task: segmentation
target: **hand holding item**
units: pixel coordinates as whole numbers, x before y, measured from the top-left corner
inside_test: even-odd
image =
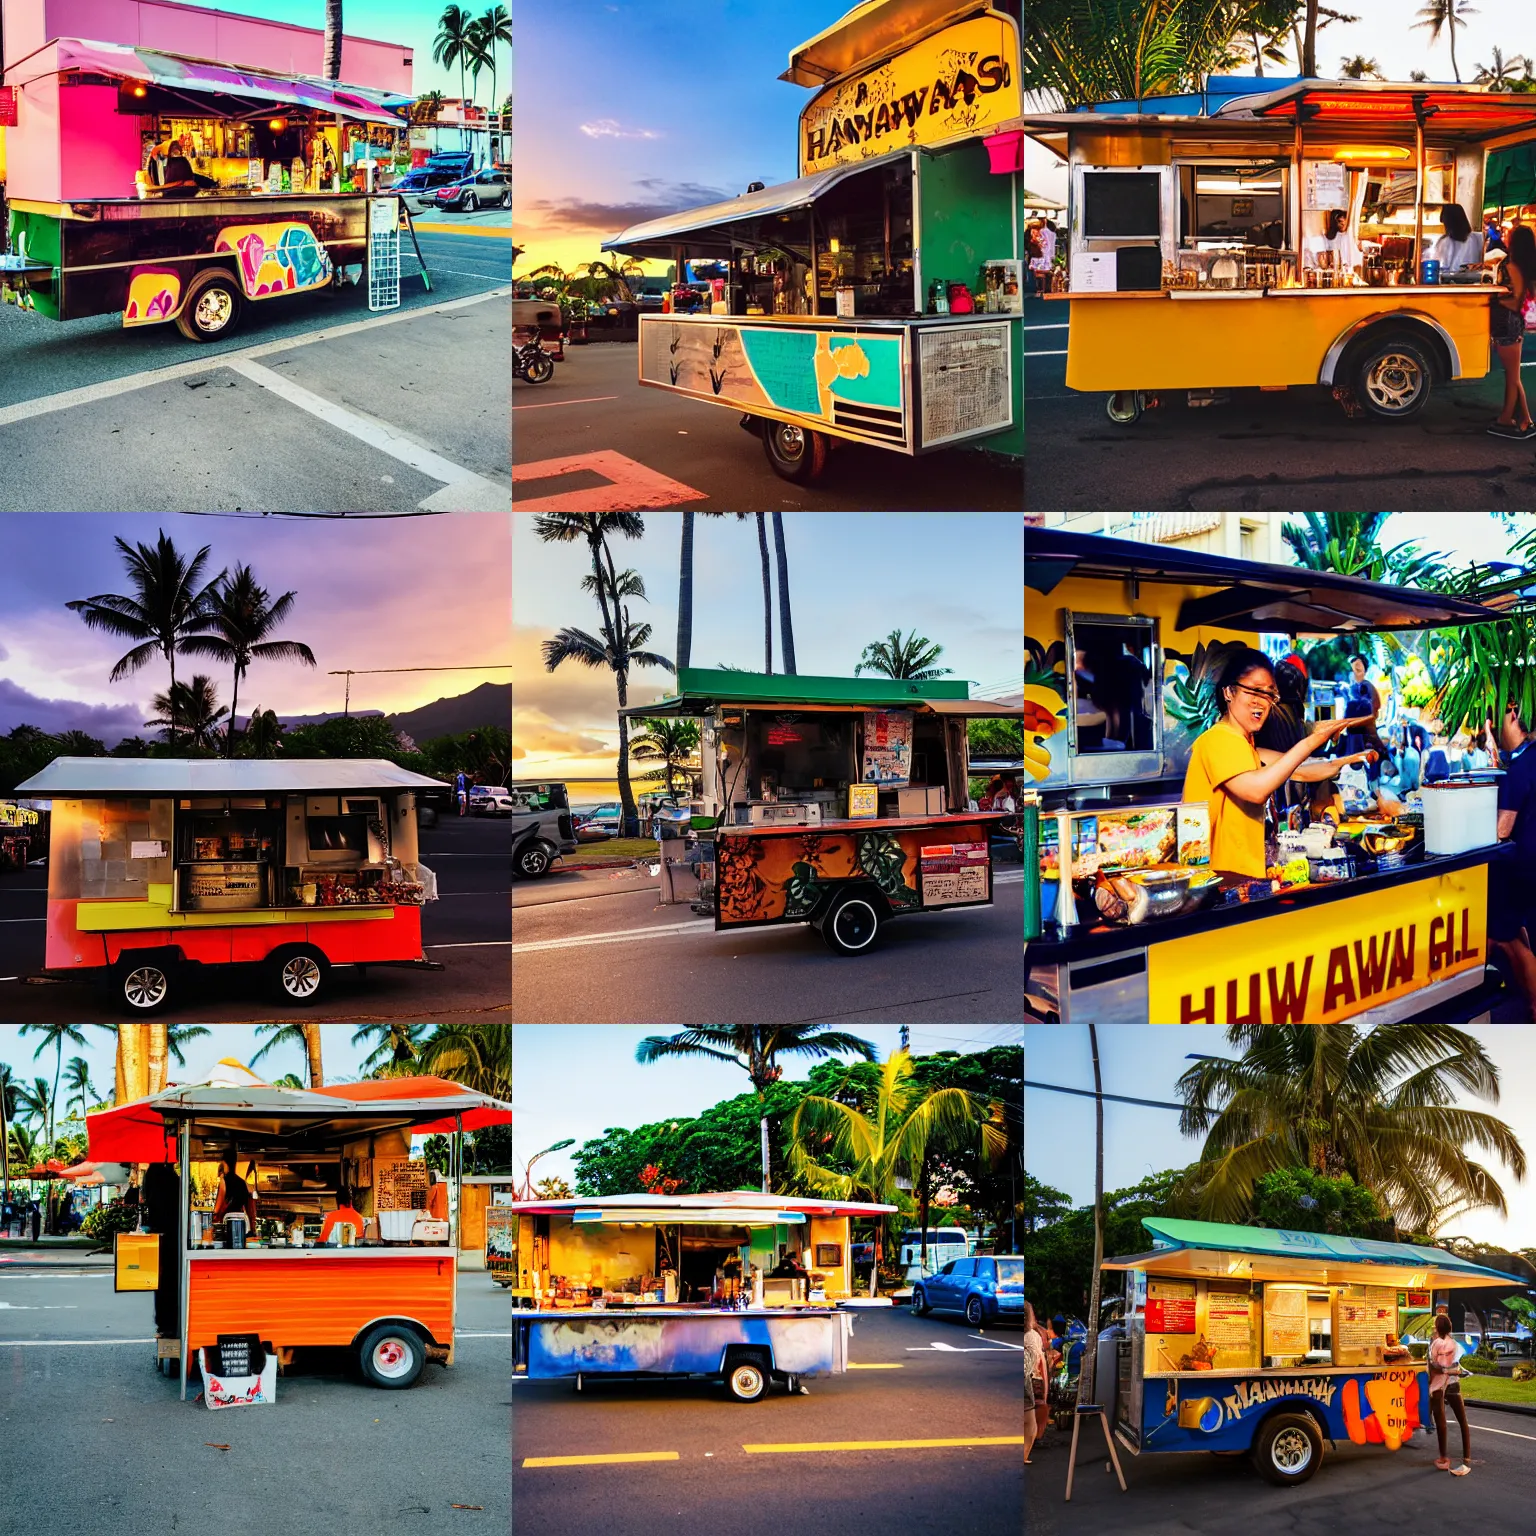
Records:
[[[1314,724],[1310,734],[1311,739],[1323,743],[1333,739],[1344,732],[1362,728],[1373,720],[1375,716],[1363,716],[1319,721]]]

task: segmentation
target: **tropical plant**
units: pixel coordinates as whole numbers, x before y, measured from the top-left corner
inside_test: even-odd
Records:
[[[468,23],[462,47],[462,62],[468,66],[470,77],[470,103],[474,103],[480,75],[491,63],[491,56],[482,28],[480,18],[472,18]]]
[[[1447,1195],[1462,1197],[1468,1209],[1507,1209],[1503,1190],[1491,1172],[1468,1155],[1467,1146],[1497,1155],[1517,1179],[1524,1177],[1526,1158],[1515,1131],[1492,1114],[1455,1105],[1458,1093],[1498,1102],[1499,1074],[1481,1042],[1463,1030],[1444,1024],[1380,1025],[1367,1031],[1347,1022],[1322,1028],[1234,1024],[1226,1039],[1242,1050],[1239,1058],[1204,1058],[1179,1078],[1182,1134],[1205,1136],[1193,1194],[1202,1218],[1239,1221],[1249,1208],[1256,1182],[1274,1170],[1296,1166],[1334,1177],[1347,1172],[1402,1227],[1420,1231]]]
[[[644,782],[665,783],[667,796],[675,797],[677,793],[676,781],[679,775],[685,776],[698,751],[700,735],[697,722],[666,718],[646,718],[641,723],[646,729],[629,742],[630,756],[637,761],[662,763],[661,767],[644,775]]]
[[[1251,1214],[1255,1223],[1268,1228],[1317,1232],[1356,1237],[1392,1239],[1392,1233],[1382,1233],[1383,1217],[1375,1195],[1355,1183],[1347,1173],[1333,1177],[1307,1167],[1277,1168],[1254,1182]]]
[[[109,1245],[113,1236],[119,1233],[130,1233],[137,1229],[141,1212],[138,1203],[130,1204],[125,1200],[117,1199],[92,1208],[83,1218],[81,1231],[85,1236]]]
[[[280,753],[285,727],[273,710],[252,709],[246,729],[241,738],[241,745],[245,755],[262,759],[271,759]]]
[[[1456,58],[1455,41],[1456,30],[1467,25],[1465,18],[1478,12],[1465,0],[1429,0],[1415,13],[1422,19],[1412,25],[1416,29],[1423,29],[1429,32],[1431,45],[1438,43],[1443,31],[1447,34],[1454,79],[1460,84],[1460,76]]]
[[[433,59],[445,69],[452,69],[456,63],[459,69],[461,84],[461,100],[464,96],[464,72],[472,54],[471,41],[472,17],[467,10],[455,4],[449,4],[440,15],[432,52]]]
[[[313,668],[317,663],[312,650],[301,642],[267,638],[289,618],[297,594],[289,590],[274,601],[248,565],[240,564],[213,586],[207,605],[208,632],[189,638],[181,647],[186,653],[209,657],[232,666],[233,686],[226,755],[233,757],[239,686],[254,660],[299,661]]]
[[[62,756],[86,756],[90,757],[106,755],[104,742],[76,728],[60,733],[53,738],[56,752]]]
[[[307,1087],[316,1088],[324,1085],[323,1054],[319,1023],[305,1022],[256,1024],[256,1034],[269,1037],[251,1057],[251,1067],[275,1048],[284,1045],[297,1045],[304,1051],[308,1075]]]
[[[34,1062],[50,1046],[54,1049],[56,1061],[51,1090],[39,1107],[46,1110],[46,1132],[47,1144],[51,1149],[54,1138],[54,1119],[62,1066],[62,1050],[65,1043],[83,1047],[88,1043],[80,1026],[68,1023],[31,1023],[20,1026],[19,1035],[23,1037],[32,1032],[41,1037],[33,1055]],[[27,1101],[36,1106],[40,1105],[34,1091],[46,1081],[40,1078],[35,1080],[33,1096]]]
[[[574,1193],[570,1185],[564,1180],[556,1176],[546,1176],[535,1185],[534,1194],[536,1198],[548,1200],[567,1199],[572,1198]]]
[[[186,1066],[184,1046],[192,1040],[211,1036],[211,1029],[202,1026],[170,1024],[166,1026],[166,1055],[180,1066]]]
[[[1517,81],[1530,75],[1530,62],[1522,55],[1516,54],[1505,60],[1501,48],[1494,46],[1491,50],[1491,64],[1474,64],[1475,73],[1474,82],[1484,86],[1491,92],[1511,93]]]
[[[436,122],[441,113],[445,100],[442,90],[435,89],[417,96],[410,113],[410,119],[413,124],[429,125]]]
[[[385,1068],[400,1072],[407,1068],[415,1070],[430,1025],[398,1021],[362,1025],[351,1037],[352,1045],[357,1046],[369,1041],[374,1041],[372,1052],[360,1063],[361,1072],[372,1075]]]
[[[195,674],[190,683],[174,681],[166,693],[155,695],[151,703],[157,714],[143,723],[148,727],[160,727],[165,741],[173,746],[180,743],[193,750],[213,750],[217,726],[229,713],[227,708],[217,704],[216,686],[206,674]]]
[[[511,1096],[511,1025],[504,1023],[466,1023],[440,1026],[421,1048],[420,1060],[422,1069],[428,1074],[444,1076],[472,1090],[506,1101]]]
[[[934,666],[943,651],[942,645],[918,634],[915,629],[905,636],[898,627],[881,640],[867,644],[854,668],[854,675],[859,676],[866,670],[894,679],[923,680],[935,679],[952,673],[952,668]]]
[[[704,1056],[731,1062],[746,1072],[759,1099],[759,1115],[762,1187],[765,1193],[770,1187],[768,1116],[764,1095],[769,1087],[783,1076],[780,1056],[799,1055],[821,1059],[840,1054],[853,1054],[865,1060],[876,1060],[875,1046],[860,1037],[819,1024],[700,1026],[669,1036],[648,1036],[636,1048],[636,1061],[646,1065],[670,1057]]]
[[[83,1115],[91,1105],[100,1101],[100,1096],[90,1077],[89,1065],[82,1056],[73,1056],[68,1064],[64,1080],[66,1092],[65,1107],[72,1110],[78,1105]]]
[[[1385,78],[1376,59],[1357,54],[1351,57],[1342,57],[1340,65],[1340,79],[1363,80],[1369,79],[1380,80]]]
[[[209,581],[203,581],[211,546],[205,546],[188,560],[162,531],[154,548],[142,543],[131,545],[119,536],[114,540],[125,562],[133,595],[105,593],[64,605],[79,614],[88,627],[139,642],[116,662],[108,681],[114,683],[136,672],[159,653],[169,665],[171,690],[176,686],[175,655],[190,637],[207,632],[211,623],[208,610],[213,588],[223,577],[223,571]]]

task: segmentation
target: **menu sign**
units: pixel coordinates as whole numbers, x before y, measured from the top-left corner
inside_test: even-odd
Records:
[[[1302,1289],[1266,1287],[1264,1301],[1264,1354],[1278,1356],[1304,1356],[1310,1348],[1310,1330],[1307,1309],[1307,1294]]]
[[[1147,1334],[1194,1334],[1196,1330],[1195,1286],[1193,1282],[1149,1279],[1145,1314]]]
[[[1366,1286],[1349,1286],[1337,1296],[1333,1321],[1333,1338],[1336,1355],[1339,1350],[1369,1350],[1384,1345],[1386,1332],[1396,1332],[1397,1320],[1396,1310],[1397,1293],[1394,1288]]]
[[[417,1160],[379,1158],[375,1160],[374,1177],[375,1209],[379,1211],[404,1211],[414,1209],[426,1209],[426,1197],[430,1182],[429,1171],[425,1162]]]
[[[861,781],[884,785],[906,785],[910,778],[913,716],[911,711],[864,711],[863,747]]]
[[[927,907],[986,901],[988,897],[989,862],[987,844],[968,842],[921,847],[920,852],[922,906]]]
[[[1246,1350],[1251,1346],[1250,1296],[1247,1291],[1225,1292],[1210,1290],[1207,1297],[1206,1339],[1212,1348]]]

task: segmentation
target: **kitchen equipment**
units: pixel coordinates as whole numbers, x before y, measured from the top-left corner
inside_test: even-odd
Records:
[[[1420,282],[1424,285],[1438,285],[1440,278],[1440,263],[1437,259],[1427,258],[1420,263]]]
[[[224,1247],[228,1249],[244,1249],[247,1245],[248,1221],[244,1215],[231,1214],[225,1216],[223,1223],[225,1232]]]
[[[1325,883],[1350,879],[1352,875],[1352,865],[1348,852],[1343,848],[1334,846],[1308,858],[1309,876],[1314,883]]]
[[[378,1211],[379,1236],[386,1242],[411,1242],[414,1226],[421,1216],[420,1210],[408,1209]]]
[[[1449,856],[1497,842],[1497,784],[1466,780],[1425,787],[1422,791],[1424,818],[1425,852],[1432,856]]]
[[[1223,252],[1219,254],[1212,260],[1209,271],[1209,281],[1212,286],[1225,289],[1233,289],[1238,286],[1242,268],[1237,258],[1231,254]]]

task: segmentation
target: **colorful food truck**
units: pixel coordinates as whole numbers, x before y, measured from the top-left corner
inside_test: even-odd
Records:
[[[587,1199],[517,1201],[513,1303],[513,1371],[529,1380],[571,1378],[579,1392],[585,1376],[686,1377],[722,1382],[733,1401],[759,1402],[775,1380],[798,1392],[801,1378],[845,1372],[854,1315],[838,1306],[852,1295],[850,1221],[894,1215],[895,1206],[733,1191],[671,1196],[636,1194]]]
[[[681,284],[690,260],[724,263],[728,276],[713,281],[706,313],[639,316],[639,383],[731,408],[762,441],[774,471],[793,482],[814,481],[835,444],[852,441],[910,455],[963,443],[1020,460],[1023,453],[1022,357],[1023,209],[1018,0],[862,0],[832,27],[793,50],[782,78],[817,92],[800,114],[796,180],[635,225],[603,247],[630,257],[672,260]]]
[[[715,929],[793,922],[811,922],[836,954],[868,952],[886,920],[902,914],[992,903],[993,857],[989,835],[1005,814],[970,810],[968,719],[1022,717],[1022,707],[969,697],[966,682],[788,676],[683,667],[677,675],[677,695],[622,711],[633,718],[695,718],[701,721],[702,796],[694,808],[694,835],[706,845],[715,870]]]
[[[1104,1269],[1125,1274],[1124,1329],[1102,1342],[1114,1346],[1116,1370],[1098,1372],[1099,1394],[1118,1440],[1136,1455],[1175,1452],[1246,1453],[1265,1480],[1285,1487],[1308,1481],[1322,1462],[1325,1443],[1381,1446],[1393,1453],[1430,1422],[1427,1367],[1399,1344],[1401,1314],[1422,1309],[1453,1289],[1508,1283],[1523,1295],[1528,1283],[1440,1249],[1404,1243],[1147,1216],[1141,1223],[1154,1238],[1151,1252],[1106,1260]]]
[[[141,1017],[172,1005],[187,966],[260,966],[278,1002],[302,1005],[320,1000],[334,966],[410,966],[435,969],[422,950],[421,905],[435,896],[435,877],[419,860],[416,792],[445,786],[386,760],[306,759],[273,760],[57,758],[21,788],[51,801],[45,974],[104,982],[119,1005]]]
[[[142,1186],[150,1234],[120,1235],[116,1248],[117,1289],[155,1291],[159,1368],[179,1372],[183,1400],[192,1370],[200,1368],[211,1407],[234,1375],[255,1379],[240,1401],[273,1400],[276,1374],[306,1348],[339,1347],[353,1350],[364,1379],[378,1387],[398,1389],[414,1385],[427,1362],[453,1365],[459,1241],[463,1131],[510,1124],[511,1105],[439,1077],[404,1077],[304,1091],[271,1087],[224,1063],[208,1084],[175,1087],[86,1117],[89,1156],[99,1162],[148,1164]],[[409,1152],[412,1134],[450,1136],[454,1198],[434,1200],[431,1170]],[[215,1225],[218,1162],[229,1158],[251,1190],[256,1226],[240,1211]],[[327,1218],[345,1204],[363,1219],[362,1231],[347,1221],[322,1238]],[[231,1370],[230,1345],[254,1368]]]

